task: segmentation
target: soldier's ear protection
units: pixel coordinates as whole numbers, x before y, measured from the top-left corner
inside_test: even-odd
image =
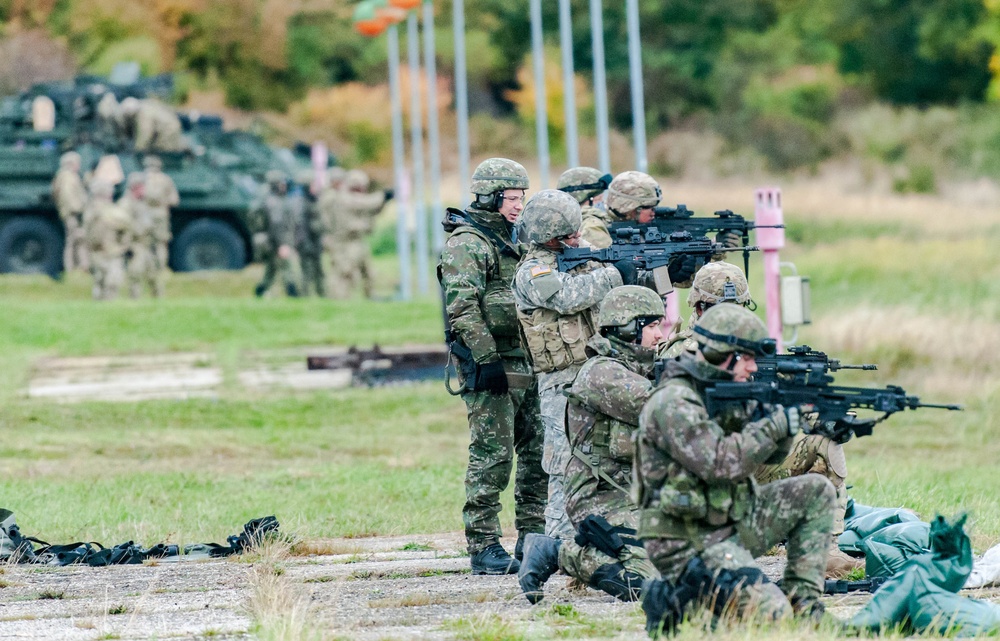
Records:
[[[642,331],[649,324],[662,320],[660,316],[645,316],[643,317],[637,317],[625,325],[621,326],[607,328],[602,334],[606,336],[610,335],[615,337],[624,342],[631,343],[640,344],[642,339]]]
[[[597,190],[602,192],[608,189],[614,177],[608,172],[599,178],[596,183],[568,186],[560,189],[560,191],[567,193],[578,191],[584,191]]]
[[[752,353],[756,356],[771,356],[775,354],[777,349],[776,340],[772,338],[765,338],[759,341],[751,341],[739,338],[735,336],[718,334],[710,331],[700,326],[695,326],[693,329],[694,333],[704,336],[708,339],[728,344],[740,348],[744,351]]]
[[[481,209],[497,213],[502,205],[504,190],[499,190],[490,194],[477,194],[477,204],[479,204]]]

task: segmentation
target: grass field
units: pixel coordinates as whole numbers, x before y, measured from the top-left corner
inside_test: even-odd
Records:
[[[249,296],[261,270],[259,266],[238,273],[171,275],[166,300],[90,302],[88,281],[77,274],[60,283],[40,277],[0,276],[0,394],[4,409],[0,416],[0,507],[13,509],[24,532],[54,541],[85,540],[146,542],[220,540],[253,517],[275,513],[288,529],[306,539],[460,531],[467,435],[463,404],[435,384],[329,392],[249,394],[233,388],[217,400],[61,404],[25,398],[22,393],[34,361],[43,356],[78,356],[210,350],[231,366],[254,349],[317,345],[429,343],[441,340],[440,310],[433,295],[407,303],[391,302],[397,278],[392,255],[378,258],[378,290],[385,302],[264,299]],[[798,339],[850,362],[878,362],[881,370],[844,378],[853,384],[898,384],[929,402],[964,402],[965,413],[925,410],[895,415],[871,436],[846,445],[854,497],[861,503],[911,507],[927,518],[969,510],[973,543],[979,553],[1000,540],[1000,505],[995,471],[1000,457],[1000,365],[1000,255],[995,250],[1000,228],[981,208],[959,206],[940,199],[848,197],[835,201],[798,184],[784,192],[790,246],[785,253],[812,282],[814,323]],[[747,187],[670,186],[700,213],[750,200]],[[526,638],[521,630],[488,618],[465,617],[448,632],[458,638]],[[543,636],[566,636],[564,619],[554,615]],[[760,261],[752,261],[751,285],[761,300]],[[618,623],[586,634],[598,637],[617,636]],[[502,516],[511,529],[510,495]]]

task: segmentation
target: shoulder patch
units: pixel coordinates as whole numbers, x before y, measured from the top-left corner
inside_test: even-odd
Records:
[[[552,272],[551,268],[546,265],[540,264],[531,267],[530,272],[531,278],[536,278],[542,276],[551,274]]]

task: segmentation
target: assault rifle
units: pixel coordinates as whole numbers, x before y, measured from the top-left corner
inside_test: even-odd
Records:
[[[591,261],[610,263],[629,260],[639,269],[651,272],[660,268],[667,268],[676,257],[691,256],[706,261],[716,254],[731,251],[757,251],[759,247],[730,248],[710,240],[706,237],[695,238],[691,233],[682,231],[666,236],[654,227],[630,227],[612,228],[612,245],[604,249],[563,247],[558,257],[558,269],[564,272]],[[664,294],[671,289],[657,277],[657,290]]]
[[[891,577],[878,576],[859,580],[852,581],[846,580],[825,580],[824,591],[825,594],[847,594],[853,592],[866,592],[873,593],[877,590]]]
[[[840,359],[831,359],[826,353],[814,350],[808,345],[788,347],[788,353],[769,356],[760,356],[756,358],[757,370],[753,377],[755,381],[774,381],[780,377],[793,379],[802,384],[832,382],[832,378],[827,374],[841,370],[877,370],[877,365],[873,364],[850,365],[841,363]]]
[[[663,236],[668,237],[677,232],[686,232],[696,238],[706,237],[711,233],[733,232],[741,235],[744,252],[744,271],[748,274],[749,262],[749,251],[753,250],[749,245],[749,233],[752,228],[783,228],[785,225],[759,225],[727,209],[714,212],[714,216],[698,217],[685,204],[679,204],[675,207],[655,207],[653,222],[640,224],[633,221],[611,223],[612,236],[614,236],[615,230],[638,225],[641,229],[654,228]]]
[[[882,389],[833,385],[831,376],[822,376],[815,380],[805,380],[801,377],[781,378],[743,382],[719,382],[707,385],[703,391],[709,415],[713,415],[728,406],[752,400],[771,405],[780,404],[786,407],[807,406],[816,419],[806,422],[804,432],[821,434],[843,444],[853,436],[870,436],[875,425],[897,412],[907,409],[932,408],[960,411],[963,406],[951,404],[924,404],[915,396],[909,396],[900,386],[888,386]],[[881,417],[860,419],[853,414],[854,409],[867,409],[882,413]]]

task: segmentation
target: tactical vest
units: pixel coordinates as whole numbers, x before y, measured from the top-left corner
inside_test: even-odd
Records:
[[[755,489],[752,477],[737,481],[716,480],[708,483],[662,452],[664,468],[655,478],[647,479],[638,473],[633,474],[632,498],[641,511],[638,533],[639,538],[671,538],[688,540],[696,549],[701,550],[732,535],[738,522],[747,516]],[[736,417],[713,417],[723,429],[741,429],[745,421]],[[674,378],[666,380],[665,385],[685,385],[694,389],[694,383],[688,380]],[[638,440],[635,449],[635,470],[644,469]]]
[[[519,331],[519,325],[511,287],[511,283],[518,264],[513,258],[502,255],[495,243],[483,231],[472,225],[464,224],[455,229],[451,236],[466,233],[477,236],[489,247],[492,254],[492,265],[486,276],[486,286],[480,297],[480,307],[488,330],[496,341],[498,353],[502,355],[521,349]]]
[[[563,315],[551,309],[537,308],[528,314],[517,309],[517,318],[520,324],[525,344],[528,348],[534,371],[538,373],[546,373],[563,370],[573,365],[584,363],[589,357],[586,351],[586,346],[591,337],[596,333],[595,323],[591,309],[568,315]],[[521,258],[521,264],[529,260],[536,260],[549,266],[554,272],[558,271],[557,258],[552,251],[541,249],[534,249]],[[587,274],[593,269],[588,263],[573,270],[574,274]]]

